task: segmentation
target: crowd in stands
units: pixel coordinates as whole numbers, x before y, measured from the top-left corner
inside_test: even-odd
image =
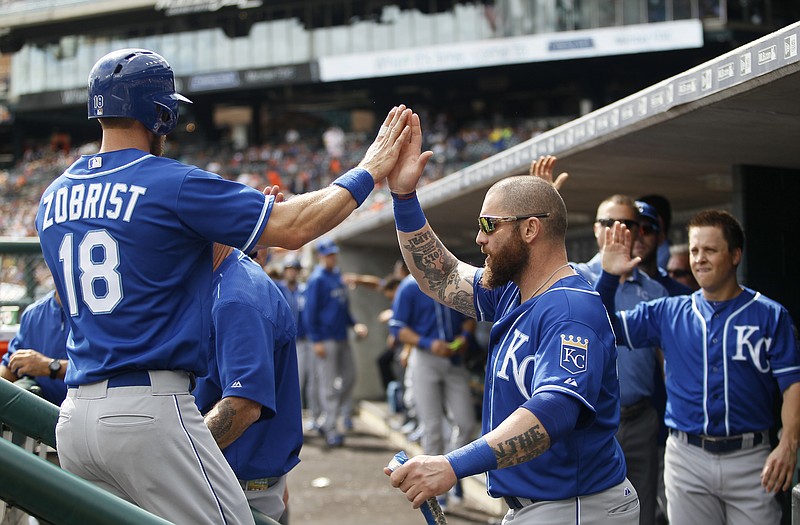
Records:
[[[165,155],[258,188],[278,184],[287,196],[315,190],[327,185],[336,177],[360,161],[373,137],[361,132],[346,131],[334,127],[326,130],[319,130],[306,136],[293,129],[288,130],[282,139],[244,148],[236,148],[228,144],[214,144],[168,142]],[[0,236],[11,237],[36,236],[34,221],[39,199],[45,188],[80,155],[97,152],[97,142],[68,147],[60,141],[27,150],[17,164],[6,170],[0,170]],[[524,141],[568,119],[509,121],[495,123],[477,122],[450,131],[443,115],[433,119],[424,147],[435,152],[424,177],[426,183],[436,180]],[[362,209],[379,209],[389,200],[385,192],[374,192]]]

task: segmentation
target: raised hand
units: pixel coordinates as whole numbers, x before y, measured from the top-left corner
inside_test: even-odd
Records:
[[[567,172],[563,172],[553,181],[553,170],[557,157],[550,155],[546,156],[541,156],[537,159],[532,161],[529,172],[529,175],[539,177],[552,185],[556,190],[560,190],[568,178],[569,176]]]
[[[407,194],[414,191],[428,161],[433,154],[431,151],[421,152],[422,138],[421,124],[418,114],[412,113],[410,120],[410,138],[408,142],[404,143],[397,162],[387,177],[387,181],[390,191],[399,194]]]
[[[632,271],[634,267],[638,265],[641,260],[640,257],[631,257],[632,238],[631,233],[624,224],[616,221],[612,227],[606,227],[601,235],[604,235],[604,241],[601,251],[601,262],[603,270],[613,275],[623,275]]]
[[[376,183],[385,179],[395,166],[402,149],[408,140],[411,130],[408,124],[412,111],[402,104],[391,109],[387,115],[375,139],[368,149],[363,160],[359,163],[359,167],[367,170],[372,176]]]

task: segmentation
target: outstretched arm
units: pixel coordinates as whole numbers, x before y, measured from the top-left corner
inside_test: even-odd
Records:
[[[471,317],[476,315],[473,300],[473,281],[477,268],[460,261],[446,248],[433,231],[425,218],[416,195],[416,188],[425,166],[433,152],[421,152],[422,136],[420,121],[418,115],[414,114],[410,118],[411,126],[410,141],[403,146],[398,162],[387,178],[393,198],[399,245],[407,266],[423,292],[440,302]]]
[[[614,333],[619,344],[628,344],[623,339],[625,333],[621,328],[619,320],[616,314],[615,296],[621,275],[631,272],[641,259],[639,257],[631,258],[631,250],[632,238],[630,232],[624,224],[615,221],[614,227],[603,228],[603,246],[601,250],[601,262],[603,272],[594,285],[602,300],[614,328]]]
[[[284,202],[276,200],[266,226],[258,242],[259,247],[277,246],[292,250],[300,247],[330,230],[344,220],[370,193],[375,183],[384,180],[396,164],[402,148],[409,140],[410,128],[408,124],[411,113],[403,104],[389,112],[375,139],[357,168],[336,179],[333,184],[325,188],[296,196]]]

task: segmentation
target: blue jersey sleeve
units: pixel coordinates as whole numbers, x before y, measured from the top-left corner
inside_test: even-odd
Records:
[[[796,382],[800,382],[800,348],[798,348],[798,340],[791,317],[786,309],[781,306],[778,311],[775,333],[773,345],[768,354],[774,377],[777,381],[781,392]]]
[[[273,417],[276,412],[274,357],[275,328],[269,320],[265,320],[262,313],[250,306],[234,302],[216,306],[213,318],[216,334],[216,358],[219,372],[223,398],[232,396],[246,398],[262,405],[262,419]]]
[[[603,339],[590,327],[584,324],[575,322],[560,322],[549,327],[536,344],[537,350],[534,358],[535,366],[529,389],[533,397],[540,392],[556,392],[569,395],[578,400],[583,405],[578,422],[578,428],[586,427],[593,422],[596,414],[596,403],[603,385],[604,370],[609,358],[609,349]]]
[[[408,327],[412,323],[413,305],[413,294],[414,290],[412,286],[408,285],[404,282],[398,288],[392,304],[393,317],[390,321],[390,332],[396,337],[402,327]]]
[[[181,186],[176,205],[179,218],[189,228],[204,238],[236,247],[246,254],[251,253],[266,226],[274,203],[274,197],[264,195],[256,189],[234,182],[223,179],[217,175],[195,168],[187,173]]]

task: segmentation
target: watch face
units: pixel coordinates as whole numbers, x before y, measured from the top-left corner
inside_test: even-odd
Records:
[[[62,366],[60,360],[55,360],[51,361],[49,365],[49,369],[54,372],[57,372],[61,367]]]

